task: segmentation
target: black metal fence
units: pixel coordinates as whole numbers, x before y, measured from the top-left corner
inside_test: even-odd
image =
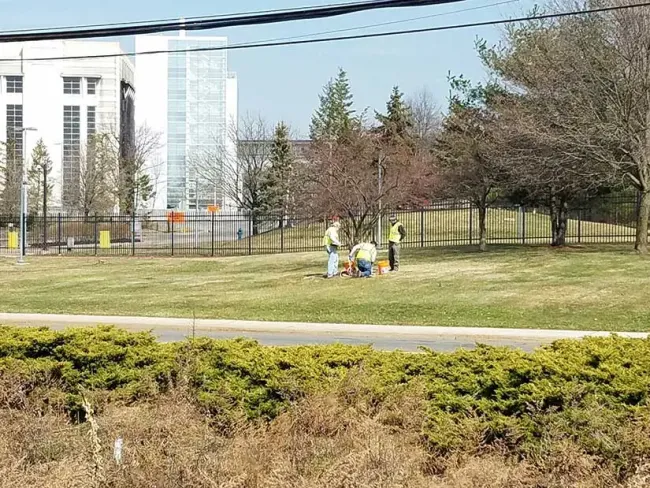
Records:
[[[107,256],[114,255],[155,256],[227,256],[315,251],[322,249],[322,239],[328,223],[324,220],[304,218],[281,218],[277,216],[264,216],[253,218],[245,214],[217,214],[176,212],[155,212],[139,215],[69,215],[27,216],[25,246],[27,255],[88,255]],[[478,210],[466,202],[438,204],[421,210],[396,211],[407,231],[404,247],[462,246],[479,244]],[[627,198],[604,198],[593,202],[587,207],[570,211],[566,238],[568,244],[634,242],[636,230],[637,201]],[[489,208],[487,218],[488,244],[543,244],[551,242],[551,221],[547,209],[503,205]],[[0,216],[0,255],[19,255],[19,216]],[[381,224],[380,244],[386,245],[389,228],[389,222],[384,217]]]

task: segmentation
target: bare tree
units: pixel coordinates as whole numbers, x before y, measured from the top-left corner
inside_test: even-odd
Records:
[[[436,141],[435,151],[438,170],[437,189],[439,195],[451,198],[469,200],[478,209],[479,219],[479,249],[484,252],[487,248],[487,209],[496,199],[504,181],[500,155],[494,138],[496,114],[489,105],[490,91],[491,87],[473,86],[465,78],[457,77],[450,80],[455,94],[451,97],[449,114],[444,121],[442,130]]]
[[[571,164],[575,161],[587,159],[600,170],[604,166],[616,177],[626,182],[638,191],[640,196],[635,247],[639,252],[648,253],[648,219],[650,215],[650,8],[643,7],[568,18],[529,22],[509,29],[503,43],[495,49],[480,49],[484,61],[512,92],[522,94],[530,100],[525,106],[537,120],[536,128],[547,141],[563,150],[563,159]],[[587,8],[591,2],[581,0],[573,5],[556,5],[565,8]],[[631,0],[609,0],[600,2],[605,5],[631,5]]]
[[[144,125],[136,128],[134,141],[122,141],[118,133],[114,131],[107,134],[107,149],[112,151],[114,161],[118,163],[111,165],[111,171],[110,176],[114,193],[121,210],[129,214],[135,211],[142,202],[146,202],[154,196],[149,171],[152,162],[161,146],[161,134]]]
[[[430,148],[441,128],[442,124],[442,118],[440,106],[435,101],[434,97],[428,89],[424,88],[416,93],[408,100],[413,123],[412,130],[414,138]]]
[[[314,142],[310,151],[309,164],[303,166],[304,174],[300,177],[305,186],[302,196],[304,209],[310,211],[311,216],[325,217],[337,215],[342,218],[344,235],[349,246],[369,238],[381,214],[381,208],[397,208],[418,202],[420,196],[424,194],[430,175],[430,165],[423,153],[414,153],[413,148],[405,144],[395,144],[379,132],[357,127],[345,137],[333,143],[329,141]],[[378,184],[380,167],[382,172],[381,185]]]
[[[252,116],[248,115],[239,121],[237,130],[233,132],[233,137],[236,141],[236,161],[226,166],[225,177],[225,193],[231,200],[236,202],[240,209],[248,213],[252,220],[253,234],[256,235],[259,231],[259,221],[265,205],[265,194],[264,190],[266,175],[271,157],[272,143],[272,131],[268,124],[259,116]]]
[[[86,148],[79,153],[79,181],[77,191],[73,192],[77,198],[75,208],[87,218],[92,214],[104,214],[111,211],[115,204],[115,193],[111,177],[117,170],[118,163],[110,135],[106,134],[98,134],[90,137]]]
[[[229,125],[226,141],[215,135],[211,145],[196,152],[190,156],[189,165],[201,188],[210,190],[232,203],[241,211],[246,213],[251,219],[253,236],[260,232],[260,222],[265,206],[265,192],[266,174],[271,156],[272,142],[272,130],[262,117],[248,114],[234,124]]]
[[[225,168],[233,162],[233,157],[232,152],[224,140],[217,135],[213,135],[211,144],[198,148],[188,156],[188,166],[193,179],[197,182],[201,193],[212,195],[213,204],[224,204],[224,186]]]
[[[580,154],[565,144],[561,144],[561,139],[557,134],[552,139],[546,136],[552,129],[539,126],[541,118],[536,114],[537,106],[528,106],[531,100],[524,96],[504,95],[498,105],[498,116],[493,133],[494,140],[500,150],[501,161],[505,175],[504,186],[511,200],[523,205],[531,205],[547,207],[550,213],[553,246],[561,246],[565,244],[570,209],[585,204],[591,198],[616,185],[612,173],[601,165],[595,164],[586,153]]]

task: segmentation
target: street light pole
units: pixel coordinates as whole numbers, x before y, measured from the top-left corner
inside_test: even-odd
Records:
[[[18,265],[22,265],[26,264],[25,260],[26,248],[26,225],[27,203],[28,183],[27,160],[27,156],[26,133],[29,131],[36,131],[36,128],[27,127],[19,130],[15,130],[15,132],[22,132],[23,136],[23,159],[21,193],[20,229],[20,254],[17,263]]]

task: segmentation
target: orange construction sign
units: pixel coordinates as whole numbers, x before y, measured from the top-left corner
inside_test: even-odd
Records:
[[[167,218],[168,222],[173,223],[184,223],[185,221],[185,213],[183,212],[176,212],[172,211],[167,214]]]
[[[220,212],[221,209],[219,205],[211,205],[207,207],[208,212],[213,214],[216,213]]]

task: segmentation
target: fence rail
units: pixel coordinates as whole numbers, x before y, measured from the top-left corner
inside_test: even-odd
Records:
[[[28,255],[62,255],[227,256],[315,251],[322,249],[322,237],[328,224],[325,220],[271,216],[252,217],[241,214],[223,214],[167,212],[156,212],[143,215],[28,215],[25,248]],[[408,232],[403,246],[408,248],[423,247],[477,245],[479,240],[478,210],[466,202],[437,205],[422,209],[396,212]],[[637,202],[633,199],[608,198],[592,202],[588,207],[570,211],[566,236],[567,243],[573,244],[634,242],[636,230]],[[502,205],[489,208],[487,216],[487,235],[489,244],[543,244],[552,242],[551,221],[547,209]],[[0,255],[18,255],[20,216],[0,216]],[[380,245],[387,245],[389,224],[384,216],[381,227]]]

